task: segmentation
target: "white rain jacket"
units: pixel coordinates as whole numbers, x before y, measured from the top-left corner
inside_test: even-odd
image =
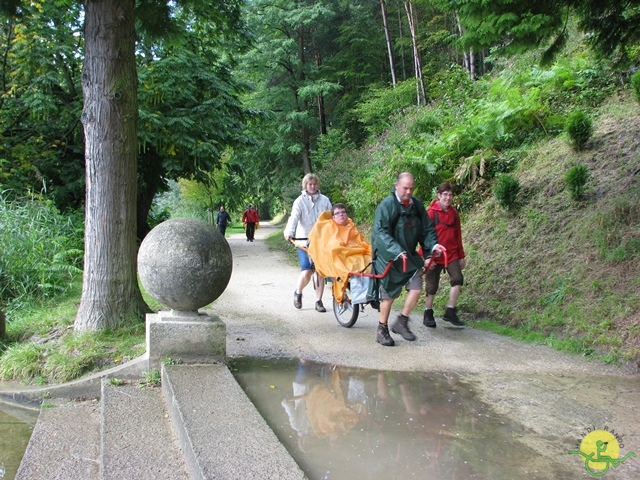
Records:
[[[320,215],[324,211],[332,209],[332,205],[329,199],[318,191],[313,196],[308,194],[306,190],[301,192],[301,195],[294,201],[291,213],[284,231],[284,237],[304,238],[306,239],[313,226]],[[307,240],[297,240],[295,244],[306,247]]]

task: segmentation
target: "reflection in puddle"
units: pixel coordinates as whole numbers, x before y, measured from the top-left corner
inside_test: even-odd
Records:
[[[343,367],[300,360],[281,359],[229,358],[229,367],[244,390],[279,438],[310,479],[392,479],[396,478],[455,479],[579,478],[585,476],[566,458],[544,457],[518,440],[532,433],[493,412],[491,407],[478,399],[471,384],[462,380],[454,373],[432,373],[378,371]]]
[[[10,480],[14,479],[28,443],[37,417],[37,412],[17,408],[0,402],[0,479],[5,480]]]

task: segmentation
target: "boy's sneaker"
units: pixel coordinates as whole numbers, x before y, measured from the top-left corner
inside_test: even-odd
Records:
[[[376,335],[376,341],[384,346],[394,346],[395,344],[394,340],[391,338],[387,324],[379,324]]]
[[[416,338],[414,334],[409,330],[408,324],[409,318],[404,316],[405,315],[399,314],[391,326],[391,331],[394,333],[400,334],[405,340],[410,341],[414,341]]]
[[[447,307],[444,316],[441,318],[455,326],[463,326],[466,324],[461,320],[460,320],[456,313],[456,308],[454,307]]]
[[[299,294],[295,292],[294,293],[294,307],[298,309],[301,309],[302,307],[302,295],[301,293]]]
[[[315,310],[322,313],[326,312],[326,309],[323,304],[322,300],[318,300],[315,305]]]
[[[432,328],[436,328],[436,323],[434,318],[433,309],[425,309],[423,319],[423,324],[427,327]]]

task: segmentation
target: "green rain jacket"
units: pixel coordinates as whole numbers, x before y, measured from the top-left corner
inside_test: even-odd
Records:
[[[372,235],[372,240],[374,271],[378,274],[383,272],[389,261],[394,261],[388,275],[378,281],[370,282],[369,296],[375,300],[379,298],[378,289],[381,284],[391,297],[395,297],[411,278],[417,270],[424,268],[424,260],[416,251],[418,244],[422,246],[425,258],[429,257],[434,246],[437,242],[436,230],[428,216],[422,202],[413,196],[408,207],[403,205],[398,199],[394,191],[391,195],[383,200],[375,211]],[[403,264],[402,259],[396,259],[402,252],[406,252],[407,256],[406,272],[402,272]]]

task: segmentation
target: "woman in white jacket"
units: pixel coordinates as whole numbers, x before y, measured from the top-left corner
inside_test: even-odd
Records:
[[[306,239],[311,229],[322,212],[333,209],[330,200],[324,195],[319,192],[319,180],[317,175],[310,173],[305,175],[302,181],[302,193],[293,203],[291,214],[284,231],[284,237],[288,242],[293,238]],[[302,309],[302,291],[308,284],[312,277],[312,264],[306,251],[298,248],[301,272],[298,278],[297,287],[294,293],[294,306],[298,309]],[[315,286],[316,299],[315,308],[317,312],[326,312],[322,299],[324,288],[324,279],[318,275]],[[297,245],[306,246],[306,241],[296,240]]]

